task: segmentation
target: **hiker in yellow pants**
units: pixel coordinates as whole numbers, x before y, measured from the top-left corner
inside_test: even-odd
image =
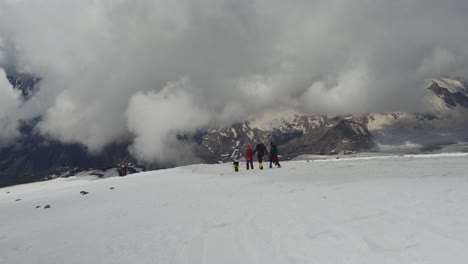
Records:
[[[253,152],[253,156],[256,152],[259,164],[259,169],[262,170],[263,170],[263,156],[269,153],[267,149],[263,143],[259,142],[256,146],[254,151]]]
[[[239,170],[239,163],[241,156],[240,149],[239,151],[239,146],[236,146],[235,149],[232,154],[231,156],[232,160],[233,158],[234,168],[236,172]]]

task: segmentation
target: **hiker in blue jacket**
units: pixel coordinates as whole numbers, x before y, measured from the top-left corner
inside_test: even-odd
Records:
[[[269,160],[270,162],[269,167],[272,168],[272,163],[274,163],[279,169],[281,166],[279,162],[278,153],[278,149],[277,145],[272,142],[270,142],[270,153]]]

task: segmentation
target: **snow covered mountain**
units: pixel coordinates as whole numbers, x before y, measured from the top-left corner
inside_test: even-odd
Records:
[[[260,141],[268,145],[271,140],[278,144],[281,159],[286,160],[305,154],[318,154],[322,155],[339,154],[349,154],[359,152],[370,152],[411,153],[451,151],[468,151],[468,114],[468,89],[467,80],[442,78],[430,80],[427,86],[430,95],[427,99],[430,105],[428,113],[374,113],[356,116],[309,116],[291,111],[280,112],[267,116],[261,116],[220,128],[209,128],[190,135],[178,135],[179,140],[188,141],[195,146],[194,153],[206,163],[220,163],[230,161],[230,155],[235,146],[239,144],[243,149],[248,142],[253,146]],[[44,139],[30,128],[23,129],[24,135],[17,144],[0,150],[0,186],[40,180],[49,175],[71,175],[91,168],[104,170],[114,166],[123,160],[138,163],[128,152],[128,145],[124,144],[109,146],[101,155],[90,157],[83,148],[75,144],[63,144],[56,142],[44,145]],[[35,91],[39,79],[26,75],[18,75],[9,79],[17,89],[21,89],[26,98]],[[168,164],[155,165],[152,169],[168,167]]]
[[[258,140],[267,143],[271,140],[280,145],[280,152],[286,160],[302,154],[346,154],[364,151],[395,152],[395,153],[408,152],[413,153],[442,150],[451,146],[459,150],[468,150],[467,145],[462,142],[468,142],[468,82],[461,79],[453,79],[443,78],[430,80],[426,89],[431,92],[428,98],[429,109],[428,113],[373,113],[356,116],[309,116],[296,113],[287,113],[279,116],[250,121],[219,129],[213,129],[207,132],[200,144],[198,150],[201,157],[210,162],[221,162],[229,160],[228,156],[236,144],[243,146],[247,143],[255,144]]]
[[[427,89],[433,92],[436,96],[442,100],[446,107],[451,108],[461,108],[465,109],[468,108],[468,81],[461,79],[456,79],[443,78],[439,79],[435,79],[431,80],[429,85]]]
[[[454,79],[443,78],[430,80],[427,86],[427,90],[431,92],[427,99],[428,109],[427,113],[381,113],[371,114],[363,119],[373,136],[374,140],[378,146],[378,151],[394,151],[403,152],[407,150],[414,151],[424,151],[443,150],[449,148],[454,148],[460,151],[464,151],[468,150],[466,146],[468,139],[468,83],[462,79]]]
[[[302,115],[295,115],[288,119],[275,120],[275,124],[266,129],[257,127],[253,127],[249,121],[241,123],[235,124],[231,127],[211,130],[206,133],[197,149],[199,156],[210,162],[224,162],[230,160],[230,155],[234,147],[239,144],[244,148],[248,142],[254,147],[257,142],[263,142],[267,144],[272,141],[278,144],[280,148],[280,152],[283,158],[290,159],[298,155],[311,153],[324,154],[328,154],[349,153],[363,150],[367,150],[373,147],[372,136],[364,125],[348,118],[338,117],[323,117],[321,116],[313,117]]]
[[[37,90],[41,79],[30,74],[22,73],[11,73],[13,74],[8,74],[7,77],[8,81],[12,84],[13,88],[21,91],[23,96],[26,100],[30,98]]]

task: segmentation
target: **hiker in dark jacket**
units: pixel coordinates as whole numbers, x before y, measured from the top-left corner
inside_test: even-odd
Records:
[[[277,145],[272,142],[270,142],[270,153],[269,160],[270,162],[269,167],[272,168],[272,163],[274,163],[279,169],[281,166],[279,162],[278,153],[278,149]]]
[[[263,170],[263,156],[269,153],[268,152],[268,151],[264,144],[260,142],[260,143],[257,144],[253,152],[253,156],[256,152],[257,153],[258,163],[259,161],[259,166],[260,170]]]

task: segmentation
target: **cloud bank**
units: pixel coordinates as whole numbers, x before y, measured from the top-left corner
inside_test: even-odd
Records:
[[[133,142],[131,149],[144,162],[174,160],[182,152],[174,137],[177,132],[192,131],[210,124],[227,124],[282,107],[291,108],[311,114],[328,114],[393,111],[419,111],[422,105],[424,79],[442,75],[468,76],[468,35],[464,34],[468,19],[468,2],[461,0],[368,1],[318,0],[307,1],[237,0],[166,1],[160,0],[92,0],[74,1],[52,0],[37,1],[17,0],[0,0],[0,67],[6,70],[33,73],[43,78],[39,92],[21,107],[16,104],[2,107],[2,116],[26,118],[42,116],[37,128],[42,134],[66,142],[76,142],[86,145],[91,152],[97,152],[112,141],[129,140]]]
[[[21,101],[21,96],[19,91],[13,89],[13,88],[6,78],[6,74],[4,70],[0,68],[0,147],[6,144],[10,141],[17,137],[20,134],[17,130],[19,117],[17,113],[19,109]]]

